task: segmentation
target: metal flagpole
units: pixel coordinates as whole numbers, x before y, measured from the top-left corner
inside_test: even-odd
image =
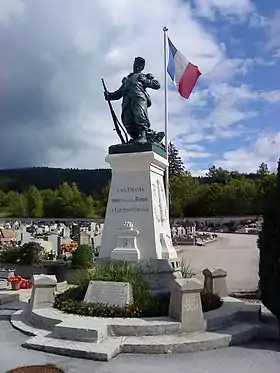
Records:
[[[166,152],[167,162],[169,161],[168,156],[168,142],[169,144],[168,137],[168,92],[167,71],[167,40],[168,36],[167,35],[168,29],[166,26],[163,28],[164,36],[164,98],[165,120],[165,142]],[[169,163],[167,169],[166,167],[165,180],[166,194],[167,206],[169,212],[170,201],[169,190]]]

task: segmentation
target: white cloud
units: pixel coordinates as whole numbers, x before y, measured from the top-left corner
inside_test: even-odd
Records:
[[[210,170],[206,169],[208,170],[204,169],[206,170],[190,170],[190,171],[192,175],[192,176],[197,177],[205,177],[207,173]]]
[[[196,10],[199,16],[207,18],[211,20],[215,20],[218,13],[224,16],[234,16],[240,20],[244,20],[248,14],[254,11],[254,4],[249,0],[195,0]]]
[[[268,29],[267,31],[269,39],[268,46],[270,49],[274,49],[274,48],[278,50],[280,46],[280,9],[278,9],[278,10],[274,12],[274,16],[269,20],[268,25]]]
[[[256,172],[259,165],[263,162],[267,163],[270,169],[274,171],[277,166],[277,162],[279,157],[280,139],[280,132],[276,133],[266,134],[260,134],[259,136],[251,146],[250,148],[241,148],[234,150],[228,151],[223,154],[222,158],[215,161],[216,166],[220,166],[228,170],[236,170],[242,172]]]

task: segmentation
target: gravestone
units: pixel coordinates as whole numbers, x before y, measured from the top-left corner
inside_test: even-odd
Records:
[[[90,233],[87,231],[80,231],[79,236],[79,244],[82,245],[90,245]]]
[[[107,304],[111,306],[115,305],[120,307],[124,307],[128,304],[133,303],[133,294],[131,285],[129,283],[121,282],[96,281],[95,281],[90,281],[84,299],[85,302],[92,302],[103,303]]]

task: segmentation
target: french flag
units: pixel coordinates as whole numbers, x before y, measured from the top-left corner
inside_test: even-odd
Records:
[[[201,73],[198,67],[187,60],[175,47],[168,37],[169,51],[169,60],[167,68],[167,72],[176,86],[181,96],[188,99]]]

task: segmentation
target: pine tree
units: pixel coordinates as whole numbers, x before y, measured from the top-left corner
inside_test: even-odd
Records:
[[[261,296],[263,304],[276,316],[280,322],[280,207],[280,159],[278,163],[277,184],[266,194],[266,202],[264,207],[263,222],[262,230],[259,235],[258,243],[258,247],[260,251],[259,271]]]
[[[179,154],[179,152],[178,150],[173,143],[170,142],[168,148],[169,171],[169,177],[171,177],[174,175],[180,175],[184,174],[184,165],[182,160]]]
[[[263,162],[262,162],[259,167],[257,171],[257,175],[261,178],[263,178],[267,175],[269,174],[269,170],[267,164]]]

